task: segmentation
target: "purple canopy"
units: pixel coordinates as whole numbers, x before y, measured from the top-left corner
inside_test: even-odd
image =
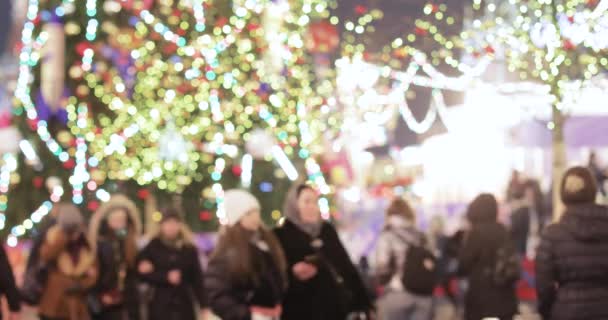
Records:
[[[571,117],[567,119],[565,127],[565,137],[567,148],[577,148],[586,147],[595,148],[608,146],[608,116],[582,116],[578,117]],[[552,143],[552,132],[547,127],[547,123],[543,121],[529,121],[524,122],[513,128],[510,131],[511,144],[515,146],[551,148]]]

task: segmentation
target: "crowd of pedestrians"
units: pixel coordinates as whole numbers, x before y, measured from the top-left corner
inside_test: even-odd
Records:
[[[274,229],[266,227],[261,218],[261,206],[254,196],[244,190],[229,190],[225,194],[226,223],[218,233],[217,244],[206,266],[202,264],[193,236],[177,210],[170,208],[163,210],[158,232],[142,243],[140,215],[136,206],[125,196],[115,195],[95,212],[87,224],[78,208],[70,204],[58,204],[44,222],[33,244],[22,288],[17,288],[5,251],[0,250],[0,288],[10,307],[9,320],[18,319],[21,303],[37,306],[38,316],[44,320],[124,320],[128,319],[173,320],[218,319],[229,320],[341,320],[345,319],[424,320],[434,319],[437,291],[442,290],[449,301],[461,309],[464,320],[515,319],[519,311],[516,285],[521,276],[521,260],[536,257],[536,282],[539,314],[545,319],[569,320],[608,319],[608,208],[595,203],[599,190],[595,174],[587,168],[574,167],[565,174],[559,192],[567,209],[558,223],[549,224],[541,203],[538,184],[532,181],[511,185],[508,197],[512,213],[508,225],[499,222],[499,203],[492,194],[481,194],[469,204],[462,228],[452,236],[445,236],[441,219],[433,220],[428,234],[418,228],[416,212],[405,199],[395,198],[386,211],[385,225],[379,236],[370,265],[365,264],[363,273],[353,264],[333,225],[321,219],[317,191],[307,184],[296,185],[289,193],[283,211],[286,221]]]

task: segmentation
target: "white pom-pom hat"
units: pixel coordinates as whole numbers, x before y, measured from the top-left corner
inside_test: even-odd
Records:
[[[246,214],[253,210],[260,210],[261,208],[259,202],[253,195],[246,191],[238,189],[233,189],[225,192],[224,197],[224,205],[226,216],[226,221],[229,226],[233,226],[237,224]]]

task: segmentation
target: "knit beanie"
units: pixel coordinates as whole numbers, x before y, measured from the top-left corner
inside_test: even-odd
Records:
[[[237,224],[246,214],[252,210],[260,210],[261,207],[258,201],[253,195],[246,191],[237,189],[233,189],[225,192],[224,197],[224,204],[227,221],[229,226],[233,226]]]
[[[71,233],[83,228],[84,228],[84,219],[79,209],[75,205],[64,203],[58,204],[58,212],[57,223],[65,232]]]
[[[595,179],[589,169],[582,167],[573,167],[566,172],[562,180],[561,187],[561,197],[564,204],[568,206],[578,204],[593,203],[595,202],[598,189]]]

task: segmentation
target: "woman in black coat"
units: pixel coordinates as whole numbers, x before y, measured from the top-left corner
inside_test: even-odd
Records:
[[[89,224],[89,238],[96,252],[99,266],[99,278],[89,297],[89,304],[94,320],[112,320],[139,319],[139,303],[137,287],[136,259],[137,251],[137,242],[141,229],[141,223],[136,205],[123,195],[115,195],[96,211]]]
[[[203,286],[203,276],[197,250],[193,243],[191,236],[183,224],[180,216],[174,210],[166,210],[160,226],[160,234],[147,245],[138,256],[138,271],[141,279],[152,287],[153,296],[148,306],[148,320],[193,320],[197,319],[195,311],[195,298],[201,308],[206,307]]]
[[[536,281],[539,303],[539,311],[544,319],[561,320],[585,320],[608,319],[608,207],[595,204],[595,200],[598,189],[590,171],[582,167],[577,167],[569,170],[562,181],[561,190],[561,198],[566,206],[566,210],[560,222],[547,227],[543,235],[537,255],[536,268]]]
[[[511,320],[517,312],[517,302],[515,288],[515,281],[505,285],[498,285],[492,275],[497,259],[496,253],[499,249],[511,244],[510,234],[505,227],[497,222],[498,204],[494,196],[487,194],[481,194],[470,204],[467,215],[472,227],[470,232],[465,235],[464,243],[459,255],[459,262],[460,274],[466,276],[469,281],[469,287],[465,299],[465,320],[480,320],[484,318],[497,318],[501,320]]]
[[[289,278],[289,288],[283,306],[283,320],[345,320],[349,314],[354,312],[369,313],[372,309],[372,304],[360,276],[352,263],[335,230],[330,224],[322,222],[319,214],[318,199],[317,193],[307,185],[300,185],[289,193],[284,212],[287,219],[283,226],[274,230],[286,254]]]
[[[228,220],[221,232],[219,242],[212,256],[205,277],[205,286],[211,310],[223,320],[279,319],[281,315],[281,306],[287,282],[285,272],[286,264],[283,252],[274,234],[263,226],[260,215],[260,206],[256,198],[247,192],[239,190],[231,190],[226,192],[224,198],[225,210]]]

